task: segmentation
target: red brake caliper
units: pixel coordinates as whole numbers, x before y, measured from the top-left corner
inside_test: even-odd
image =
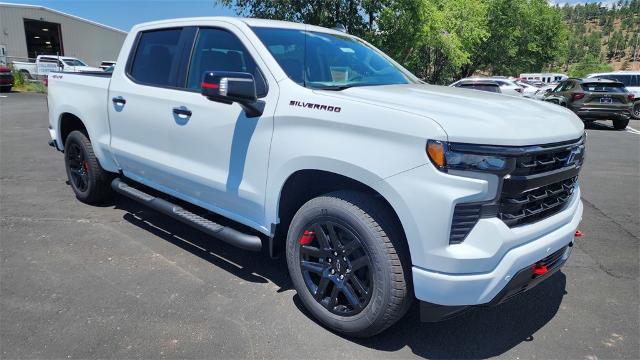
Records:
[[[88,162],[86,161],[87,160],[83,161],[83,168],[86,174],[87,172],[88,174],[88,167],[89,169]]]
[[[315,234],[313,231],[305,230],[303,234],[299,239],[300,246],[301,245],[308,245],[312,242],[315,235]]]

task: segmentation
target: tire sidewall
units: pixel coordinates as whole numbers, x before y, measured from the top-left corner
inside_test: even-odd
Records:
[[[69,160],[65,151],[65,168],[69,182],[69,183],[77,198],[82,201],[88,201],[95,186],[96,181],[95,176],[95,170],[89,160],[89,154],[87,150],[87,146],[91,146],[85,135],[78,131],[73,131],[68,136],[65,143],[65,149],[67,149],[73,144],[78,144],[83,154],[84,159],[88,162],[87,180],[87,188],[84,192],[79,190],[73,182],[69,165]]]
[[[386,270],[391,266],[384,247],[384,242],[380,237],[380,233],[371,228],[362,218],[348,208],[347,202],[332,198],[320,197],[310,201],[302,207],[294,217],[289,229],[287,237],[287,262],[291,278],[299,296],[304,305],[316,318],[329,327],[347,334],[361,332],[377,322],[379,317],[384,315],[384,308],[390,300],[392,291],[391,286],[391,274]],[[373,269],[372,279],[373,293],[369,302],[361,312],[349,317],[345,317],[332,313],[316,301],[308,290],[300,268],[300,255],[298,239],[309,223],[324,220],[330,220],[345,226],[355,234],[361,242],[371,261]]]

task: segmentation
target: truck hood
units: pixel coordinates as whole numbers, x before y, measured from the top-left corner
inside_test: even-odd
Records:
[[[584,132],[583,122],[571,111],[557,105],[537,100],[473,90],[422,84],[398,85],[355,87],[334,93],[338,97],[418,114],[431,119],[439,124],[447,134],[449,141],[456,142],[501,145],[531,145],[557,142],[579,138]]]

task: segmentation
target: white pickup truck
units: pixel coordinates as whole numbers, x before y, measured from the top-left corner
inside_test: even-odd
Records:
[[[536,285],[559,269],[568,258],[583,210],[578,179],[585,147],[583,122],[570,111],[561,107],[522,98],[425,84],[390,58],[361,39],[338,31],[301,24],[253,19],[213,17],[154,22],[135,26],[127,37],[112,74],[50,74],[48,95],[50,144],[63,152],[69,182],[79,201],[90,203],[107,201],[114,190],[226,242],[245,249],[285,255],[293,284],[307,310],[329,328],[353,336],[372,336],[398,321],[417,297],[424,322],[448,318],[472,306],[495,305]],[[227,219],[224,226],[212,221],[211,212]]]
[[[79,59],[73,57],[69,57],[52,55],[39,55],[34,62],[29,62],[13,61],[12,66],[26,78],[31,79],[37,76],[43,76],[53,71],[72,72],[89,72],[102,71],[102,68],[93,67],[89,66]]]

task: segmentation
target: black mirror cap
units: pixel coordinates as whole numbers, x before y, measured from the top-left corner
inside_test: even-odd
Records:
[[[257,99],[256,87],[253,75],[249,73],[241,72],[209,71],[204,74],[201,84],[201,94],[212,100],[226,103],[239,102],[237,103],[255,102]]]

